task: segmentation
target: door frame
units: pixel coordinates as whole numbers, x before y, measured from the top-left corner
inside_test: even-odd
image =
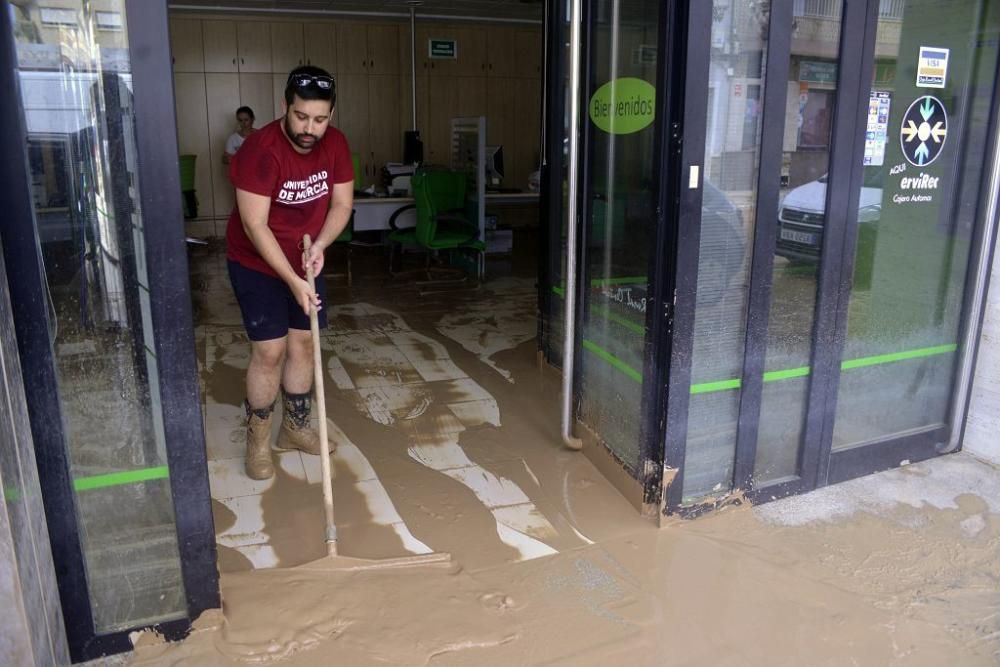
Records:
[[[166,0],[123,0],[131,61],[140,196],[150,294],[150,314],[155,335],[161,405],[180,561],[187,605],[186,616],[151,626],[171,640],[188,634],[192,621],[205,610],[220,607],[215,540],[196,364],[184,232],[179,179],[173,89],[162,82],[172,81]],[[4,160],[0,194],[8,206],[0,227],[10,283],[12,305],[44,505],[71,657],[76,662],[132,649],[128,634],[135,628],[99,635],[94,628],[69,458],[59,399],[55,358],[48,331],[47,301],[36,296],[45,293],[43,270],[36,247],[34,217],[26,151],[21,150],[22,160]],[[6,1],[0,7],[0,83],[8,91],[19,91],[17,54]],[[26,147],[27,138],[20,93],[0,98],[0,135],[5,146]]]

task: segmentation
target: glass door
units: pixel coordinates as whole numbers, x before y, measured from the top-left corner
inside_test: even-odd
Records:
[[[945,4],[928,0],[882,2],[877,20],[866,27],[874,35],[873,46],[867,49],[861,75],[870,82],[863,160],[857,161],[849,195],[859,201],[845,240],[843,291],[838,309],[840,364],[834,380],[836,405],[830,441],[831,456],[826,477],[832,482],[953,449],[953,404],[961,335],[971,252],[980,227],[987,140],[995,93],[1000,5],[986,0],[954,0]]]
[[[166,4],[112,0],[98,4],[71,0],[50,6],[33,2],[5,4],[0,24],[0,66],[15,77],[2,101],[4,145],[11,149],[6,158],[16,165],[0,185],[8,209],[0,225],[31,428],[67,634],[74,661],[130,649],[128,632],[153,625],[169,637],[183,634],[200,611],[219,604],[211,514],[197,384],[179,190],[172,93],[159,82],[169,79]]]
[[[954,449],[955,387],[972,254],[983,222],[980,207],[997,72],[998,7],[982,0],[938,3],[927,0],[856,0],[816,2],[797,0],[714,0],[710,11],[693,7],[689,14],[682,160],[687,190],[679,208],[677,308],[674,324],[665,447],[667,467],[678,469],[666,502],[673,509],[714,507],[740,491],[768,500]],[[736,231],[722,234],[713,211],[735,210]]]

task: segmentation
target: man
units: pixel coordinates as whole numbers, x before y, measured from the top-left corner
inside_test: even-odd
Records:
[[[353,167],[347,142],[342,132],[329,126],[336,99],[334,79],[320,67],[304,66],[290,72],[284,92],[284,115],[248,136],[230,164],[230,178],[236,189],[236,205],[229,218],[227,230],[228,269],[252,348],[246,383],[247,443],[245,467],[249,478],[268,479],[275,473],[270,448],[271,416],[280,386],[284,399],[284,412],[277,447],[319,455],[319,435],[310,425],[313,364],[309,317],[310,305],[320,306],[325,294],[323,279],[317,279],[315,294],[304,277],[308,265],[318,277],[323,267],[324,252],[349,222],[353,204]],[[302,251],[302,239],[306,233],[314,240],[308,254]],[[326,327],[326,312],[319,310],[320,328]]]

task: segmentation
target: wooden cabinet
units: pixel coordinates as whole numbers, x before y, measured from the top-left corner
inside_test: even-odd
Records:
[[[369,159],[374,175],[378,177],[381,169],[387,162],[397,162],[402,160],[403,139],[400,122],[399,107],[400,79],[399,75],[382,75],[377,74],[369,76]]]
[[[340,74],[400,74],[400,56],[399,27],[394,24],[380,24],[370,25],[346,23],[338,25],[337,34],[337,69]]]
[[[206,73],[205,78],[207,111],[209,164],[213,182],[213,208],[216,217],[226,217],[232,209],[234,199],[233,189],[228,177],[228,166],[222,163],[226,139],[236,130],[235,109],[240,98],[239,75],[231,73]]]
[[[464,25],[453,28],[456,41],[457,58],[453,63],[452,72],[457,75],[464,76],[486,76],[488,67],[487,58],[487,33],[484,28],[473,26]]]
[[[204,53],[202,43],[202,21],[191,19],[169,19],[172,64],[174,72],[205,72]]]
[[[362,177],[365,181],[357,186],[364,187],[372,182],[372,172],[370,138],[369,77],[365,74],[341,74],[338,79],[337,126],[345,135],[352,153],[359,156]]]
[[[394,24],[369,25],[367,30],[368,46],[368,72],[375,74],[399,75],[400,71],[399,27]]]
[[[273,80],[271,74],[249,73],[240,73],[239,78],[239,104],[248,106],[253,110],[256,117],[255,126],[259,128],[273,119],[272,114],[274,106],[273,93]]]
[[[367,73],[368,51],[368,42],[366,25],[357,23],[342,23],[337,25],[337,44],[336,42],[338,72],[341,76]]]
[[[264,22],[254,21],[243,21],[237,23],[237,37],[239,64],[239,71],[244,72],[270,73],[272,71],[270,33],[270,25]]]
[[[196,154],[195,175],[195,187],[199,201],[198,218],[211,218],[214,214],[213,187],[213,166],[211,162],[209,132],[208,128],[205,78],[204,74],[179,72],[174,74],[174,82],[179,154]]]
[[[335,25],[328,23],[308,23],[303,26],[304,31],[303,35],[305,64],[321,67],[332,73],[336,72],[336,48],[337,38]]]
[[[299,23],[276,22],[270,25],[270,49],[271,65],[268,71],[276,73],[288,72],[305,63],[304,53],[303,26]]]
[[[489,29],[487,37],[487,51],[486,56],[488,77],[509,77],[516,75],[516,58],[515,53],[516,45],[515,41],[517,32],[515,28],[503,26],[494,26]]]
[[[517,134],[512,165],[505,165],[508,171],[503,182],[509,187],[527,188],[528,175],[539,168],[541,138],[540,140],[542,114],[541,109],[541,80],[535,77],[526,79],[514,79],[518,93],[515,97],[515,116],[517,120]]]
[[[537,30],[517,30],[515,40],[515,59],[516,75],[522,77],[541,77],[543,41],[541,32]]]
[[[207,20],[202,22],[202,30],[204,49],[204,72],[238,72],[238,56],[236,24],[230,21]]]

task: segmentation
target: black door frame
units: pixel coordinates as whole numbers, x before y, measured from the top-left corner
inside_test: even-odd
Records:
[[[863,179],[864,132],[870,83],[873,79],[880,0],[844,0],[823,243],[821,251],[804,432],[800,444],[796,477],[757,488],[753,478],[762,396],[778,206],[778,191],[793,16],[793,0],[771,0],[756,203],[757,218],[754,231],[738,425],[731,490],[741,490],[752,502],[763,502],[897,466],[901,460],[920,461],[943,453],[942,442],[947,443],[948,426],[934,427],[838,452],[832,452],[833,429],[852,284],[857,237],[855,221]],[[669,350],[670,374],[664,386],[662,442],[664,453],[664,513],[692,516],[713,508],[715,503],[684,505],[683,489],[701,218],[701,192],[683,184],[672,210],[678,223],[674,273],[664,280],[673,280],[676,305],[672,322],[657,336],[655,348]],[[690,3],[688,16],[676,20],[686,27],[684,101],[679,109],[681,150],[671,152],[669,142],[661,143],[663,163],[683,172],[685,182],[692,166],[702,167],[706,129],[712,2]],[[968,320],[972,296],[967,288],[962,311],[962,328],[978,325]],[[982,224],[973,233],[973,249],[983,236]],[[993,117],[999,108],[998,91],[994,89]],[[993,137],[998,124],[995,120],[987,136]]]
[[[187,603],[187,616],[152,626],[170,639],[186,636],[192,622],[203,610],[220,607],[215,542],[194,345],[192,320],[178,168],[176,126],[171,72],[166,0],[124,0],[132,77],[139,184],[153,327],[155,334],[161,404],[180,559]],[[13,93],[0,98],[0,143],[14,150],[0,165],[0,194],[7,208],[0,229],[11,290],[11,298],[45,510],[72,659],[82,661],[132,649],[127,630],[99,635],[94,628],[75,504],[75,494],[60,408],[54,351],[50,342],[47,307],[42,269],[36,245],[34,217],[26,151],[27,135],[21,103],[16,47],[8,0],[0,0],[0,86]]]

